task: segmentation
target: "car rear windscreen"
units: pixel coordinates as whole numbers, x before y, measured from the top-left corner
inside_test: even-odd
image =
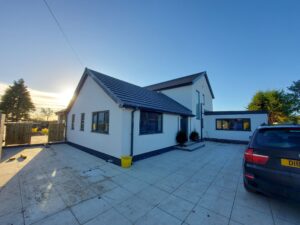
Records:
[[[272,148],[279,148],[291,150],[295,149],[296,150],[300,150],[300,128],[279,128],[273,129],[267,128],[269,129],[259,129],[256,134],[254,139],[254,143],[255,147]]]

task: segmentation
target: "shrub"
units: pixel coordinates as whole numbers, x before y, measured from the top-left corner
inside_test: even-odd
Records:
[[[179,143],[181,145],[182,145],[186,142],[188,141],[187,135],[186,132],[182,131],[179,131],[176,136],[176,140],[178,144]]]
[[[194,142],[199,140],[199,135],[197,131],[193,131],[193,133],[192,131],[189,137],[191,141],[195,141]]]
[[[46,128],[44,128],[41,130],[42,134],[47,135],[48,135],[48,129]]]
[[[38,128],[32,128],[32,133],[37,133],[38,132]]]

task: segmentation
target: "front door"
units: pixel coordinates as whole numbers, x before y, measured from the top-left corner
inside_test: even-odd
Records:
[[[181,131],[187,132],[185,133],[188,134],[188,117],[182,116],[180,122],[180,127]]]

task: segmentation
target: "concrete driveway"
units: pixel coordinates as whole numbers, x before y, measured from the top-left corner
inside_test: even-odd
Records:
[[[204,148],[191,152],[177,150],[135,163],[130,169],[123,169],[69,146],[65,144],[55,145],[46,149],[38,147],[25,149],[19,148],[5,150],[4,160],[0,164],[0,225],[13,224],[36,224],[51,225],[55,224],[120,225],[134,224],[139,225],[157,225],[161,224],[172,225],[217,224],[224,225],[253,224],[266,225],[271,224],[284,225],[300,224],[300,206],[271,199],[261,195],[248,193],[244,190],[242,182],[242,161],[244,146],[207,142]],[[19,158],[20,154],[27,155],[26,159]],[[13,156],[17,158],[12,161],[7,160]]]

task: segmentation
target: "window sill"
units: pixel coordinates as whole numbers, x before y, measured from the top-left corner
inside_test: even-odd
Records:
[[[139,133],[140,136],[145,135],[152,135],[159,134],[163,134],[163,132],[155,132],[151,133]]]
[[[253,130],[237,130],[223,129],[215,129],[218,131],[231,131],[244,132],[250,132]]]
[[[93,133],[104,134],[109,135],[109,132],[105,132],[95,131],[92,130],[91,132]]]

